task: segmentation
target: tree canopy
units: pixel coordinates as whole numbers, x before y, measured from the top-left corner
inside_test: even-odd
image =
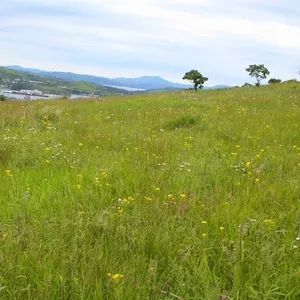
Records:
[[[281,83],[281,79],[272,78],[267,82],[270,84],[274,84]]]
[[[183,78],[183,80],[189,80],[193,85],[196,92],[197,92],[198,88],[201,89],[202,89],[204,84],[208,79],[208,78],[203,76],[198,70],[194,70],[194,68],[192,71],[186,72]]]
[[[256,86],[260,86],[260,83],[262,80],[267,78],[267,75],[271,74],[270,73],[268,69],[266,68],[264,64],[258,64],[260,65],[252,64],[254,65],[249,65],[249,67],[245,69],[249,74],[251,78],[255,77],[256,81]]]

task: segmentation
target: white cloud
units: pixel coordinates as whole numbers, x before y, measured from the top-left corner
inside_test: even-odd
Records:
[[[282,12],[287,1],[291,18],[294,13],[300,12],[300,5],[298,0],[267,0],[263,2],[255,0],[212,0],[54,0],[50,2],[45,0],[11,0],[2,13],[7,13],[0,20],[0,27],[4,29],[0,34],[3,43],[2,50],[5,55],[0,57],[0,65],[35,62],[34,67],[44,67],[51,65],[57,68],[69,66],[73,71],[80,72],[89,70],[94,73],[98,70],[98,75],[111,76],[113,70],[113,76],[126,76],[150,74],[164,75],[177,81],[181,80],[182,72],[191,67],[200,69],[209,74],[211,79],[209,83],[233,83],[245,80],[247,75],[244,70],[247,63],[268,62],[273,70],[280,70],[281,76],[289,77],[294,64],[298,66],[300,59],[300,22],[296,17],[291,23],[287,14]],[[20,50],[26,47],[34,52],[43,50],[44,56],[32,56],[29,51],[26,55]],[[34,15],[21,18],[15,11],[26,9]],[[65,16],[56,13],[60,11],[69,13]],[[79,17],[74,12],[81,13]],[[64,62],[66,58],[71,61]],[[94,60],[95,64],[90,63]]]

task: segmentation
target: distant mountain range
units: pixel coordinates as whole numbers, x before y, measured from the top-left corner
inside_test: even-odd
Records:
[[[83,81],[77,81],[67,80],[50,76],[46,76],[45,74],[29,72],[30,71],[20,71],[3,67],[0,67],[0,89],[17,91],[24,90],[34,90],[36,89],[46,94],[63,95],[69,96],[70,94],[77,95],[91,95],[93,94],[98,96],[115,95],[126,95],[132,93],[127,90],[123,90],[123,89],[105,86],[100,85],[95,83]]]
[[[86,82],[95,83],[99,85],[105,86],[116,87],[123,89],[130,88],[128,89],[144,90],[167,89],[187,89],[193,87],[190,85],[175,83],[166,80],[160,77],[156,76],[144,76],[137,78],[126,78],[122,77],[109,79],[110,78],[79,74],[67,72],[53,72],[36,69],[26,68],[19,66],[14,65],[6,67],[18,71],[28,72],[34,74],[42,76],[50,76],[56,78],[67,80]],[[208,89],[226,88],[229,86],[215,86]]]
[[[153,89],[178,88],[186,89],[191,87],[190,85],[180,84],[174,83],[157,76],[145,76],[137,78],[122,78],[124,77],[110,79],[110,78],[79,74],[67,72],[52,72],[36,69],[26,68],[19,66],[8,66],[6,67],[18,71],[29,72],[35,74],[49,76],[66,80],[90,82],[105,86],[109,86],[118,87],[122,88],[125,87],[136,89],[142,89],[146,90]]]

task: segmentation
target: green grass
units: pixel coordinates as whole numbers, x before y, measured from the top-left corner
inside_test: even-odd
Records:
[[[294,83],[258,88],[231,89],[220,91],[182,92],[79,101],[0,102],[0,299],[220,299],[221,294],[230,299],[300,299],[300,86]]]

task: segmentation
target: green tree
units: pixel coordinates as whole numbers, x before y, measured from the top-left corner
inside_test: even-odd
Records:
[[[281,79],[272,78],[267,82],[270,84],[274,84],[281,83]]]
[[[268,69],[263,65],[265,64],[259,64],[261,65],[252,64],[254,65],[249,65],[249,67],[245,69],[249,74],[251,78],[255,77],[256,81],[256,86],[260,86],[260,84],[262,80],[267,78],[267,74],[268,76],[270,73]]]
[[[197,92],[198,88],[201,89],[203,88],[203,84],[208,80],[208,78],[203,76],[198,70],[192,70],[190,71],[185,73],[183,80],[189,80],[193,85],[196,92]]]
[[[4,101],[8,99],[3,95],[0,95],[0,101]]]
[[[18,90],[27,89],[31,89],[31,86],[29,84],[21,82],[13,82],[11,85],[11,90]]]

